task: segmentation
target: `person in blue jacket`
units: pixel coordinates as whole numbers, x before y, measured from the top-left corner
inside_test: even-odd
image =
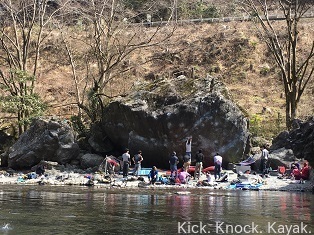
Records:
[[[156,166],[153,166],[151,170],[148,175],[148,178],[151,184],[155,184],[155,183],[158,179],[158,172]]]

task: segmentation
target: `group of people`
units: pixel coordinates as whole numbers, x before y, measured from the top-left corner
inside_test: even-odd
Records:
[[[300,180],[300,183],[303,183],[304,181],[309,179],[310,173],[309,167],[307,162],[304,162],[302,168],[299,167],[301,166],[297,163],[292,163],[291,166],[291,177],[296,180]]]
[[[191,161],[192,153],[191,149],[192,141],[192,137],[188,137],[186,141],[186,150],[185,154],[183,158],[183,170],[179,172],[178,173],[178,168],[177,166],[179,162],[179,160],[176,154],[176,152],[172,152],[169,161],[171,174],[170,172],[170,178],[172,178],[176,180],[180,183],[186,183],[190,180],[192,176],[188,172],[191,165]],[[195,164],[194,179],[199,179],[202,173],[203,167],[204,155],[202,149],[199,149],[195,156],[196,163]],[[215,167],[214,170],[214,174],[215,180],[217,180],[221,177],[222,163],[222,158],[218,152],[214,157],[214,163]]]
[[[131,164],[131,157],[129,151],[129,149],[126,149],[124,154],[122,155],[123,169],[123,177],[127,177],[129,173],[129,168]],[[140,149],[137,154],[136,153],[132,159],[134,163],[134,168],[133,175],[138,176],[139,172],[141,169],[141,163],[143,160],[142,152]]]
[[[186,149],[185,154],[183,158],[183,166],[182,171],[178,171],[179,158],[174,150],[172,153],[169,160],[170,168],[170,177],[176,182],[186,184],[184,183],[188,183],[192,176],[188,172],[191,165],[192,149],[192,137],[188,137],[186,141]],[[202,173],[203,167],[204,155],[201,148],[195,155],[196,164],[195,165],[194,178],[199,179]],[[123,177],[127,177],[129,173],[129,169],[131,164],[131,156],[128,149],[126,149],[122,156]],[[143,160],[142,152],[140,149],[137,154],[136,153],[132,159],[133,163],[134,161],[134,166],[133,175],[138,176],[141,169],[141,163]],[[222,157],[217,153],[214,158],[215,169],[214,173],[215,179],[219,179],[221,175]],[[153,166],[151,170],[148,175],[149,180],[153,185],[157,181],[158,177],[158,172],[156,166]]]
[[[169,159],[170,169],[170,178],[175,182],[184,184],[189,182],[192,176],[189,172],[189,169],[191,165],[192,149],[192,137],[188,137],[186,141],[186,149],[185,154],[183,158],[183,166],[182,170],[178,170],[179,159],[175,151],[173,151]],[[305,163],[301,170],[299,164],[292,164],[292,168],[291,177],[301,182],[309,178],[309,167],[307,163]],[[195,156],[195,164],[194,179],[199,179],[202,173],[203,167],[204,155],[202,149],[199,149]],[[269,152],[267,149],[267,145],[261,146],[261,156],[260,171],[263,177],[268,174],[268,170],[267,165],[269,157]],[[216,181],[220,179],[221,177],[222,164],[223,160],[222,156],[217,152],[214,157],[214,180]],[[143,151],[139,150],[132,159],[134,165],[133,176],[139,176],[139,172],[141,169],[141,164],[143,160],[142,152]],[[129,168],[131,164],[131,157],[128,149],[127,148],[122,156],[123,168],[123,177],[127,177],[129,173]],[[155,184],[159,178],[158,173],[156,166],[153,166],[148,175],[149,180],[151,184]],[[210,174],[208,177],[211,178]]]
[[[308,180],[310,176],[310,171],[308,163],[306,162],[303,163],[303,167],[301,168],[300,164],[296,162],[291,164],[291,172],[289,176],[288,177],[296,180],[300,180],[300,184],[304,182],[304,180]],[[267,145],[263,145],[261,148],[261,157],[260,170],[262,174],[262,177],[266,177],[265,176],[268,172],[268,168],[267,166],[269,158],[269,151],[267,150],[268,146]]]

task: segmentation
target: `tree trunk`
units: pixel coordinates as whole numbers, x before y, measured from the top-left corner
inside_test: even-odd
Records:
[[[289,93],[287,94],[286,95],[286,127],[289,129],[291,129],[292,122],[291,117],[291,101]]]
[[[20,136],[23,132],[23,126],[21,120],[22,120],[21,113],[22,112],[18,111],[18,119],[17,117],[18,125],[18,135]]]
[[[277,25],[270,20],[269,9],[272,4],[271,1],[265,1],[244,0],[240,1],[243,8],[246,13],[259,22],[258,32],[265,41],[275,58],[277,65],[281,69],[282,79],[285,91],[286,105],[286,128],[291,130],[293,121],[297,118],[298,112],[297,113],[298,104],[306,86],[313,77],[314,71],[313,67],[314,49],[314,42],[313,42],[308,54],[302,50],[300,50],[301,46],[298,42],[299,34],[299,28],[298,24],[305,15],[305,13],[309,12],[313,6],[313,1],[302,1],[298,0],[290,1],[285,0],[273,1],[275,5],[277,4],[286,22],[286,26],[284,30],[277,28]],[[285,38],[281,36],[285,34]]]
[[[297,108],[298,104],[296,100],[296,96],[295,98],[294,96],[291,104],[291,116],[290,114],[291,118],[291,124],[290,122],[291,126],[290,124],[289,129],[293,128],[292,127],[293,119],[294,121],[297,117],[298,112],[297,114]]]
[[[298,103],[296,99],[295,94],[292,92],[290,92],[286,94],[286,128],[287,126],[288,130],[291,130],[292,126],[293,120],[297,118],[297,113]]]

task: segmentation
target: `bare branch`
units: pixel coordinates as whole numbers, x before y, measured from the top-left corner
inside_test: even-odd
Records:
[[[269,18],[268,7],[271,1],[263,0],[242,0],[241,3],[245,12],[256,19],[259,24],[256,27],[261,38],[263,39],[273,55],[277,64],[280,69],[286,97],[286,115],[287,127],[290,128],[293,119],[296,118],[298,104],[303,93],[308,83],[313,77],[313,65],[312,61],[314,48],[314,42],[313,40],[309,55],[305,58],[299,54],[298,47],[298,24],[301,19],[313,5],[314,1],[298,0],[279,0],[276,2],[280,8],[285,20],[286,26],[285,37],[279,37],[280,31],[276,32],[275,25]]]

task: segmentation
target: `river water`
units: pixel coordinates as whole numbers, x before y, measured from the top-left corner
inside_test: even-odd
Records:
[[[173,188],[169,189],[127,189],[123,188],[111,189],[84,187],[21,186],[17,185],[2,185],[0,189],[0,234],[15,234],[19,235],[26,234],[73,234],[77,235],[110,234],[254,234],[314,234],[314,195],[310,193],[294,192],[248,191],[237,190],[225,191],[210,189],[189,189],[189,193],[184,192],[180,189]]]

